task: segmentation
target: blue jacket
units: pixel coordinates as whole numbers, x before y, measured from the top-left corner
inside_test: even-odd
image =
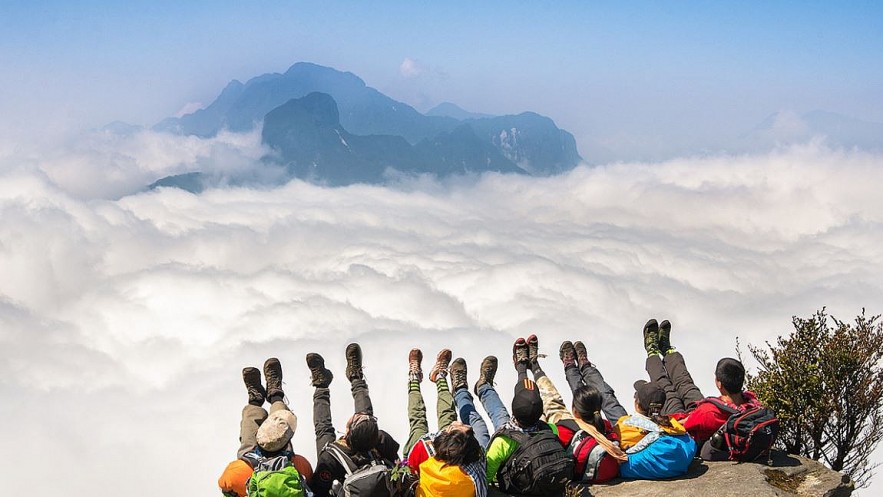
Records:
[[[679,476],[686,473],[695,455],[697,447],[695,442],[689,434],[683,435],[663,435],[639,452],[628,454],[628,461],[620,465],[620,476],[624,478],[641,479],[661,479]]]

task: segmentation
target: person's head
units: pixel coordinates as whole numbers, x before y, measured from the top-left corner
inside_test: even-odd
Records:
[[[443,462],[445,466],[452,465],[461,466],[470,464],[479,460],[482,456],[481,447],[474,435],[471,426],[458,422],[454,422],[438,434],[432,443],[435,451],[435,457],[439,460]]]
[[[639,380],[634,383],[635,392],[635,408],[641,414],[649,418],[658,424],[664,426],[670,426],[670,419],[661,412],[666,400],[666,395],[664,390],[657,382],[650,382],[643,380]]]
[[[514,390],[514,394],[512,404],[512,414],[515,421],[520,427],[528,427],[532,426],[538,422],[543,413],[543,404],[536,384],[531,379],[525,379],[516,383]]]
[[[723,358],[717,364],[715,371],[715,379],[716,385],[722,394],[737,394],[742,392],[745,375],[744,367],[740,361],[732,358]]]
[[[365,413],[355,413],[347,423],[347,428],[344,438],[348,447],[357,452],[368,452],[376,447],[379,441],[380,437],[379,429],[376,418]]]
[[[604,426],[601,416],[601,394],[596,388],[584,385],[577,388],[574,392],[574,397],[572,406],[572,410],[574,417],[595,426],[598,430],[603,432]]]
[[[293,412],[286,409],[281,409],[270,414],[267,419],[263,421],[259,427],[256,436],[256,440],[259,447],[266,452],[277,452],[287,447],[297,427],[297,419]]]

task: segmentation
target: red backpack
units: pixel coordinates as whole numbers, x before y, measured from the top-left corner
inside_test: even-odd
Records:
[[[769,457],[770,450],[774,444],[779,431],[779,421],[775,414],[772,410],[757,403],[753,403],[746,406],[745,410],[736,409],[715,398],[707,398],[706,402],[711,402],[723,412],[730,414],[729,418],[712,436],[709,443],[715,448],[728,451],[730,460],[745,462],[753,462],[765,457]]]
[[[575,462],[575,471],[574,480],[591,484],[605,482],[617,477],[619,473],[619,463],[605,451],[603,447],[598,444],[597,440],[583,430],[578,430],[573,436],[566,450],[573,455]],[[604,435],[612,441],[618,441],[618,437],[612,431]]]

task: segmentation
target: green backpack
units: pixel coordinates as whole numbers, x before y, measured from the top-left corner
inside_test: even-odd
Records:
[[[306,493],[304,487],[303,480],[301,476],[294,466],[290,465],[278,470],[266,470],[256,471],[248,481],[247,490],[248,497],[305,497]]]

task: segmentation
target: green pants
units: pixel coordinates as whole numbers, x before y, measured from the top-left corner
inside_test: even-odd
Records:
[[[408,402],[409,436],[404,448],[403,454],[406,459],[410,451],[420,438],[427,434],[429,430],[426,414],[426,409],[419,383],[415,381],[408,381]],[[436,386],[438,396],[437,407],[438,430],[441,431],[457,419],[453,398],[445,378],[437,379]]]
[[[257,446],[256,436],[259,426],[268,418],[268,412],[262,407],[248,404],[243,408],[240,427],[240,447],[237,453],[237,457],[240,458],[245,454],[254,450]],[[282,401],[276,401],[271,404],[269,414],[282,409],[288,410],[287,405]]]

